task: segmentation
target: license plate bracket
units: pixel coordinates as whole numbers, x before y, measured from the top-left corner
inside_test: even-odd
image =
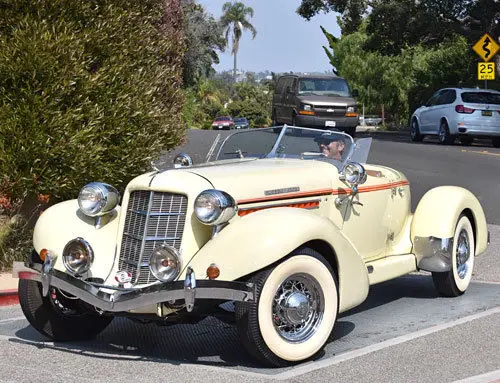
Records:
[[[492,111],[490,110],[483,110],[482,112],[482,116],[492,116]]]

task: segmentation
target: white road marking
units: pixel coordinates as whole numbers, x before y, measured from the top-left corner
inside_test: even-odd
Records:
[[[241,375],[272,380],[289,380],[308,373],[325,368],[353,359],[393,346],[407,342],[428,335],[482,318],[492,315],[500,313],[500,306],[495,308],[461,318],[450,322],[435,326],[374,344],[369,346],[317,361],[309,362],[278,374],[267,374],[245,371],[231,369],[215,366],[207,366],[188,364],[181,364],[183,365],[203,369],[221,371],[241,376]]]
[[[492,382],[496,382],[500,381],[500,370],[495,370],[497,371],[493,371],[484,374],[466,378],[465,379],[453,382],[454,383],[479,383]]]
[[[7,319],[0,320],[0,324],[3,323],[13,322],[22,320],[26,320],[26,317],[24,316],[18,316],[20,317],[16,317]]]
[[[284,380],[292,378],[320,369],[327,367],[352,359],[377,351],[406,342],[440,331],[478,319],[495,314],[500,313],[500,306],[486,311],[461,318],[454,321],[435,326],[391,339],[384,341],[356,350],[328,358],[315,362],[308,363],[297,367],[285,372],[274,375],[274,379]]]

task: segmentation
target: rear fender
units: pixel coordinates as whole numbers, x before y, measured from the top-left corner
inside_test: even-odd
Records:
[[[414,246],[417,238],[429,238],[431,237],[443,239],[453,237],[455,229],[459,216],[463,213],[470,216],[474,230],[476,247],[475,251],[476,255],[481,254],[486,249],[488,233],[486,219],[482,206],[476,197],[469,190],[455,186],[441,186],[429,190],[421,199],[415,211],[411,226],[411,239]],[[418,253],[416,262],[420,261]]]
[[[365,299],[368,293],[369,282],[366,268],[360,256],[351,244],[331,221],[310,211],[296,208],[273,208],[256,212],[234,220],[199,250],[188,264],[193,268],[198,278],[205,276],[207,267],[213,263],[217,264],[220,270],[219,280],[235,280],[267,267],[278,261],[302,245],[313,240],[322,241],[330,246],[335,259],[328,259],[331,263],[337,265],[339,282],[340,300],[340,311],[344,311],[357,305]]]

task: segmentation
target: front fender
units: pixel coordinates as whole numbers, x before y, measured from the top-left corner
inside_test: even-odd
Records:
[[[34,229],[33,240],[34,249],[39,253],[44,248],[49,250],[57,256],[55,268],[62,271],[66,270],[62,261],[62,253],[65,246],[70,240],[80,237],[86,240],[90,245],[94,251],[94,261],[87,277],[97,277],[106,279],[113,265],[115,255],[116,239],[118,228],[119,207],[117,207],[111,212],[103,218],[104,225],[98,230],[95,226],[95,219],[84,215],[80,212],[77,199],[62,202],[52,206],[43,212],[37,221]]]
[[[191,260],[189,264],[198,275],[203,275],[210,264],[215,262],[219,267],[221,280],[235,280],[264,268],[278,261],[306,242],[314,240],[324,241],[333,249],[336,259],[330,261],[337,264],[338,270],[340,301],[339,311],[344,311],[361,303],[367,297],[369,285],[367,271],[364,263],[355,249],[334,224],[329,220],[305,209],[291,208],[283,208],[268,209],[256,212],[235,220],[204,245]]]
[[[459,216],[466,211],[470,212],[474,222],[472,222],[475,229],[476,255],[480,254],[486,249],[488,233],[485,215],[482,207],[479,201],[469,190],[455,186],[441,186],[429,190],[421,199],[415,211],[411,226],[411,240],[414,245],[416,237],[423,237],[450,238],[454,236],[455,227],[457,223]]]

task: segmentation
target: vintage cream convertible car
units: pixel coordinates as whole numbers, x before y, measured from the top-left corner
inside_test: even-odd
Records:
[[[437,290],[444,296],[458,296],[465,292],[471,279],[475,256],[484,251],[489,239],[483,209],[475,196],[463,188],[451,186],[438,187],[426,192],[413,214],[410,208],[409,182],[401,172],[387,167],[366,164],[371,139],[354,140],[344,133],[284,126],[237,132],[213,143],[205,163],[195,165],[187,154],[178,154],[171,169],[158,169],[131,180],[124,193],[120,208],[117,189],[96,181],[83,187],[77,199],[56,204],[41,214],[34,231],[34,251],[26,262],[14,264],[14,272],[19,278],[19,297],[22,310],[33,327],[53,340],[81,340],[93,337],[102,331],[116,315],[167,323],[229,312],[235,319],[242,341],[251,354],[268,366],[284,366],[314,357],[329,339],[338,315],[363,303],[371,285],[419,270],[430,271]],[[333,142],[339,151],[337,158],[331,158],[325,148]]]

